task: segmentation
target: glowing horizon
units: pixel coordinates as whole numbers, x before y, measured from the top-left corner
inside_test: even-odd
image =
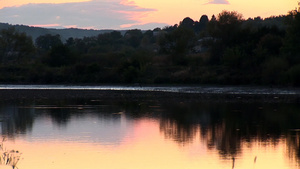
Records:
[[[222,10],[235,11],[242,14],[244,19],[253,18],[259,16],[263,18],[274,16],[285,15],[290,11],[296,9],[297,5],[297,1],[293,0],[267,0],[263,1],[259,0],[255,0],[248,2],[237,0],[197,0],[181,1],[177,0],[171,1],[149,0],[135,0],[131,1],[125,0],[114,0],[110,1],[106,0],[56,0],[52,1],[46,0],[31,0],[13,1],[5,0],[0,5],[0,22],[13,24],[38,25],[45,27],[53,25],[58,25],[55,27],[67,28],[71,26],[76,26],[76,28],[112,29],[133,28],[142,28],[144,27],[153,29],[165,25],[172,25],[177,24],[186,17],[189,17],[196,21],[198,21],[202,15],[207,15],[210,19],[212,15],[218,15]]]

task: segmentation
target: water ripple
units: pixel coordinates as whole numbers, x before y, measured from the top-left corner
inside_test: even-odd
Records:
[[[197,93],[220,94],[250,94],[248,95],[255,94],[269,94],[290,95],[295,95],[300,94],[300,88],[274,88],[260,87],[238,86],[142,86],[138,85],[132,86],[114,86],[110,85],[104,86],[91,86],[69,85],[0,85],[0,90],[10,89],[10,90],[14,89],[33,90],[87,90],[99,90],[132,91],[157,91],[166,92],[189,93]]]

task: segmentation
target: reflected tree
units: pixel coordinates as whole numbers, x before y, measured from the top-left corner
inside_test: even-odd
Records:
[[[300,128],[299,124],[296,124],[300,117],[296,112],[300,110],[298,106],[286,105],[277,106],[273,104],[242,104],[238,105],[234,104],[216,104],[212,105],[205,103],[196,105],[192,104],[178,104],[165,107],[167,113],[162,115],[162,118],[160,122],[160,131],[164,134],[166,138],[171,139],[182,145],[187,144],[196,140],[197,133],[200,133],[201,139],[206,140],[208,149],[217,149],[222,157],[228,159],[235,157],[241,152],[241,145],[246,142],[250,147],[253,142],[259,141],[272,144],[276,146],[283,135],[287,135],[288,130],[291,128]],[[292,139],[288,139],[292,142],[295,142],[290,150],[295,151],[299,149],[299,144]]]
[[[73,112],[69,109],[71,108],[56,107],[58,108],[54,108],[46,111],[51,117],[51,118],[54,122],[60,126],[66,126],[69,121],[69,120],[71,117],[71,112]]]
[[[300,161],[300,133],[299,129],[292,129],[294,130],[289,130],[288,134],[287,135],[287,144],[288,150],[287,148],[288,154],[290,159],[297,159],[295,160]]]
[[[26,134],[27,132],[31,132],[33,123],[34,121],[34,111],[33,109],[25,108],[20,108],[16,105],[6,104],[8,105],[1,105],[0,110],[0,119],[3,119],[1,123],[2,134],[12,138],[17,134]]]
[[[49,115],[55,123],[62,126],[67,125],[70,119],[75,116],[90,114],[97,114],[97,117],[116,121],[120,121],[122,112],[126,114],[126,118],[131,119],[149,118],[159,120],[160,131],[165,138],[173,141],[181,145],[187,145],[199,139],[207,144],[208,149],[217,150],[222,158],[228,159],[237,157],[242,152],[241,148],[244,143],[250,147],[257,142],[277,146],[281,139],[286,139],[289,155],[300,160],[299,139],[300,117],[299,113],[300,109],[299,105],[295,104],[251,103],[226,103],[204,102],[177,102],[150,100],[152,101],[130,101],[90,100],[92,99],[48,100],[42,100],[36,101],[34,105],[47,105],[44,110],[43,107],[35,108],[25,108],[19,105],[4,103],[0,105],[0,114],[2,134],[12,138],[17,134],[22,134],[31,130],[35,115]]]
[[[187,143],[189,143],[193,141],[195,136],[197,132],[197,128],[195,126],[191,127],[187,126],[183,124],[177,124],[179,123],[175,120],[165,120],[160,122],[160,131],[164,133],[165,138],[173,140],[178,143],[183,145]]]

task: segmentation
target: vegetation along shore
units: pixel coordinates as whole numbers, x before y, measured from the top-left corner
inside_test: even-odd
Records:
[[[175,92],[153,91],[141,91],[119,90],[86,90],[50,89],[6,89],[4,90],[0,90],[0,101],[21,100],[34,100],[36,99],[40,100],[47,99],[86,99],[108,101],[150,101],[160,101],[165,102],[174,101],[193,102],[197,101],[202,102],[252,102],[281,103],[300,103],[300,94],[248,94],[242,93],[238,94],[228,93],[193,93]]]
[[[61,83],[74,84],[99,84],[104,83],[117,84],[132,83],[149,84],[209,84],[232,85],[265,85],[288,86],[300,86],[300,31],[300,13],[296,10],[282,16],[275,16],[263,19],[259,17],[255,18],[244,19],[240,13],[228,11],[223,11],[216,16],[209,17],[203,14],[197,22],[188,17],[184,18],[179,24],[145,31],[136,29],[124,31],[109,31],[94,36],[78,37],[78,36],[63,38],[64,34],[42,34],[33,39],[29,30],[34,28],[27,27],[27,31],[19,31],[17,26],[10,26],[0,30],[0,83],[9,83],[18,84],[22,83],[37,84],[57,84]]]

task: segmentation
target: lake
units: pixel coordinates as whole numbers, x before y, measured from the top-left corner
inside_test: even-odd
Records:
[[[232,169],[264,169],[268,168],[289,169],[298,169],[300,165],[300,105],[296,103],[235,102],[194,101],[181,99],[173,100],[152,99],[134,100],[115,100],[96,98],[63,98],[47,99],[43,98],[29,99],[0,100],[0,129],[3,139],[3,151],[15,150],[19,152],[16,156],[20,155],[20,159],[16,166],[20,169],[52,169],[65,168],[80,169],[84,168],[123,169],[193,169],[197,168]],[[278,90],[283,93],[295,91]],[[191,92],[189,88],[184,88],[185,92]],[[3,91],[9,86],[1,86]],[[18,89],[22,87],[11,86]],[[175,93],[180,89],[175,88]],[[212,91],[219,92],[215,90],[208,88]]]

